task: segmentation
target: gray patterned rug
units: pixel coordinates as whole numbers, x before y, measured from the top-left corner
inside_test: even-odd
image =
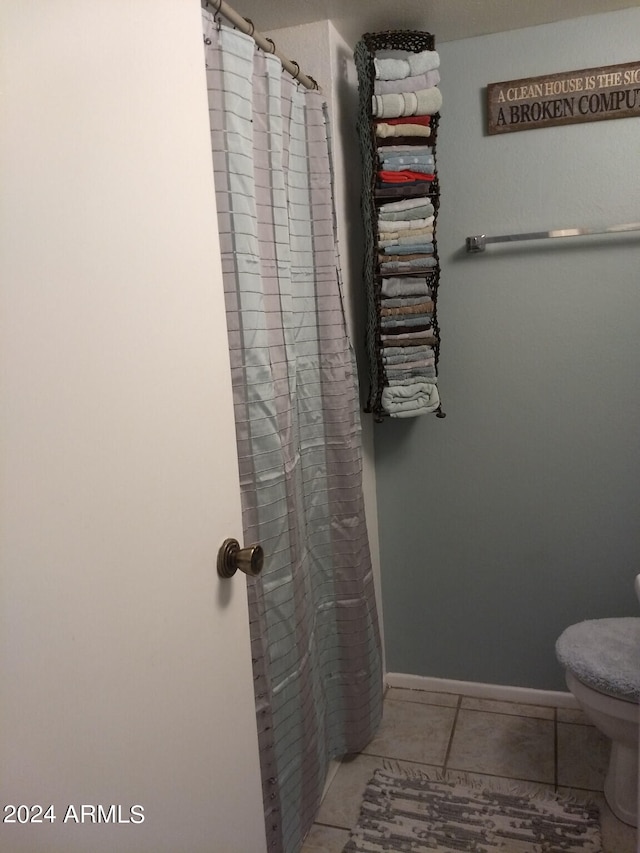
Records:
[[[582,803],[561,795],[507,790],[475,783],[461,784],[457,782],[430,778],[426,774],[395,772],[379,769],[367,785],[358,823],[343,851],[347,853],[456,853],[463,850],[478,853],[598,853],[602,852],[598,806]]]

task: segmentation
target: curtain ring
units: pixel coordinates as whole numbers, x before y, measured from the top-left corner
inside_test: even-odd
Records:
[[[292,79],[297,80],[300,73],[300,67],[298,63],[295,60],[291,59],[290,62],[294,65],[296,66],[296,71],[295,76],[294,74]]]
[[[313,83],[314,87],[315,90],[319,90],[319,86],[317,82],[312,76],[307,74],[307,76],[312,83]]]
[[[252,20],[248,18],[244,18],[244,19],[251,27],[251,32],[247,34],[251,37],[252,37],[255,31],[255,27],[253,22]]]
[[[265,37],[265,40],[271,44],[272,48],[271,53],[275,55],[276,50],[276,46],[274,41],[271,38]]]

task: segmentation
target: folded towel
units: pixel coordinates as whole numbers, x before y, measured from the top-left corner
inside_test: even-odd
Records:
[[[421,278],[407,276],[402,278],[398,277],[384,278],[381,283],[381,292],[384,297],[420,296],[430,294],[430,289],[425,280]]]
[[[435,362],[435,356],[433,348],[422,346],[416,346],[412,347],[382,347],[382,359],[385,364],[393,364],[419,360],[422,359],[430,359]],[[387,350],[394,350],[388,354]]]
[[[406,247],[412,251],[400,252],[386,254],[382,252],[378,254],[378,261],[383,262],[402,261],[406,262],[417,261],[419,262],[434,256],[426,252],[416,252],[413,247]]]
[[[428,255],[432,254],[434,250],[434,242],[421,242],[423,243],[411,244],[404,244],[396,243],[383,247],[383,254],[391,256],[400,255],[424,254]]]
[[[434,152],[433,146],[420,144],[393,144],[378,147],[378,155],[383,160],[388,157],[393,157],[405,155],[420,156],[432,156]]]
[[[431,204],[431,200],[427,195],[419,197],[404,199],[394,202],[388,202],[381,206],[380,211],[380,216],[387,213],[408,210],[426,204]]]
[[[417,381],[409,385],[397,385],[386,387],[382,390],[381,403],[384,409],[393,417],[410,417],[435,411],[439,408],[440,403],[437,384],[425,381]]]
[[[390,372],[411,370],[422,367],[435,367],[435,356],[418,355],[416,356],[404,357],[400,355],[383,358],[383,363],[388,376]],[[406,346],[405,350],[411,355],[411,348]]]
[[[404,117],[388,118],[383,121],[382,119],[374,120],[375,124],[385,123],[392,126],[410,124],[415,125],[430,126],[432,117],[429,115],[417,115],[409,117]]]
[[[381,308],[408,307],[418,304],[427,300],[432,301],[430,292],[422,295],[408,297],[404,296],[395,298],[388,298],[382,295],[381,302]]]
[[[435,347],[438,343],[434,335],[432,330],[427,333],[417,332],[400,335],[381,335],[381,340],[384,346],[403,347],[412,347],[418,345],[425,345]]]
[[[380,237],[386,231],[393,234],[402,231],[415,231],[433,224],[434,220],[433,214],[428,217],[403,220],[395,220],[391,221],[381,220],[378,221],[378,229]],[[387,228],[386,225],[391,225],[393,228]],[[388,239],[388,233],[384,237]]]
[[[375,78],[382,80],[397,80],[426,73],[439,67],[441,61],[437,52],[427,50],[417,53],[407,53],[406,58],[374,58]]]
[[[393,222],[384,220],[384,222],[379,222],[379,228],[378,230],[379,240],[390,240],[410,237],[424,235],[428,233],[433,233],[434,229],[434,223],[432,220],[422,227],[413,229],[409,228],[402,228],[390,230],[380,227],[386,225],[394,226]],[[421,220],[415,219],[416,222]]]
[[[379,122],[375,128],[376,135],[380,138],[401,137],[428,137],[432,134],[430,127],[417,124],[401,124],[393,125],[383,122]]]
[[[436,266],[438,261],[432,256],[424,255],[420,255],[415,258],[409,260],[405,259],[401,261],[397,260],[386,260],[380,263],[380,271],[383,275],[392,274],[410,273],[415,274],[421,271],[427,271]]]
[[[436,384],[437,378],[435,366],[427,366],[405,371],[385,371],[386,377],[386,385],[390,387],[394,387],[411,384],[417,381],[424,381]]]
[[[440,73],[436,68],[423,74],[410,76],[397,80],[376,80],[374,83],[374,94],[389,94],[409,92],[414,92],[426,88],[430,88],[438,85],[440,81]]]
[[[386,333],[394,333],[398,330],[403,331],[414,331],[420,329],[426,330],[432,326],[433,317],[432,314],[423,314],[416,315],[404,315],[397,317],[382,317],[380,321],[382,331]]]
[[[433,172],[436,160],[433,154],[416,154],[412,156],[411,154],[397,154],[390,156],[384,156],[381,152],[379,156],[381,167],[387,171],[398,172],[408,167],[412,169],[419,165],[421,172]]]
[[[420,345],[416,346],[404,346],[400,347],[392,346],[386,346],[382,347],[382,352],[383,360],[395,358],[399,358],[403,360],[415,357],[434,357],[435,353],[434,349],[425,345]]]
[[[439,87],[433,87],[415,92],[372,96],[372,115],[381,118],[392,118],[417,115],[433,115],[439,112],[442,105],[442,96]],[[403,125],[393,125],[397,128]]]
[[[404,169],[399,171],[392,171],[380,170],[377,174],[379,180],[384,183],[391,184],[404,184],[414,182],[429,182],[435,180],[435,175],[433,172],[429,173]]]
[[[432,178],[435,173],[435,158],[431,156],[415,157],[399,156],[396,158],[391,158],[381,161],[381,169],[385,172],[391,171],[396,172],[419,170],[423,173],[428,173]]]
[[[391,364],[385,364],[385,371],[388,377],[401,378],[423,372],[425,368],[435,368],[435,358],[424,358],[416,360],[411,360],[395,362]]]
[[[424,313],[433,313],[434,304],[432,300],[426,300],[412,305],[406,305],[394,307],[381,307],[380,312],[382,316],[401,316]]]
[[[416,379],[404,377],[392,378],[387,377],[388,379],[387,385],[397,387],[403,385],[409,385],[414,383]],[[435,384],[439,381],[435,377],[435,370],[427,368],[423,369],[426,373],[433,372],[433,378],[427,379]]]
[[[433,226],[429,226],[416,232],[406,232],[408,236],[401,236],[393,238],[378,240],[378,247],[387,251],[389,246],[404,246],[417,245],[427,240],[433,240],[434,229]],[[400,233],[404,235],[405,231]]]
[[[399,221],[409,221],[417,219],[428,219],[434,215],[434,209],[433,205],[429,203],[415,208],[408,209],[404,211],[386,211],[381,208],[378,210],[379,223],[383,223],[391,227],[395,228],[395,223]]]

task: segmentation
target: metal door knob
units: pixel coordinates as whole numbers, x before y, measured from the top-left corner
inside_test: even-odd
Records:
[[[262,570],[264,563],[264,552],[261,546],[256,544],[243,548],[242,549],[236,539],[231,538],[224,541],[218,552],[217,563],[217,570],[220,577],[229,578],[233,576],[238,569],[250,576],[258,576]]]

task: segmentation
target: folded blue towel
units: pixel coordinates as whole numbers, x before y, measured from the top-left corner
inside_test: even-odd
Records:
[[[435,166],[434,157],[425,157],[420,158],[416,157],[410,159],[405,157],[391,158],[383,162],[382,167],[382,171],[405,171],[408,166],[419,167],[419,171],[428,174],[434,174]]]
[[[411,244],[395,244],[383,247],[384,254],[391,255],[418,254],[431,254],[434,250],[434,246],[433,242],[423,242],[425,243]]]
[[[399,277],[383,278],[381,285],[381,292],[383,296],[388,297],[417,296],[429,295],[430,289],[424,278],[406,276],[408,277]]]
[[[427,145],[391,145],[387,146],[384,146],[378,149],[378,154],[382,157],[386,156],[407,155],[413,156],[432,155],[434,154],[433,146]],[[411,200],[403,200],[407,202]]]

